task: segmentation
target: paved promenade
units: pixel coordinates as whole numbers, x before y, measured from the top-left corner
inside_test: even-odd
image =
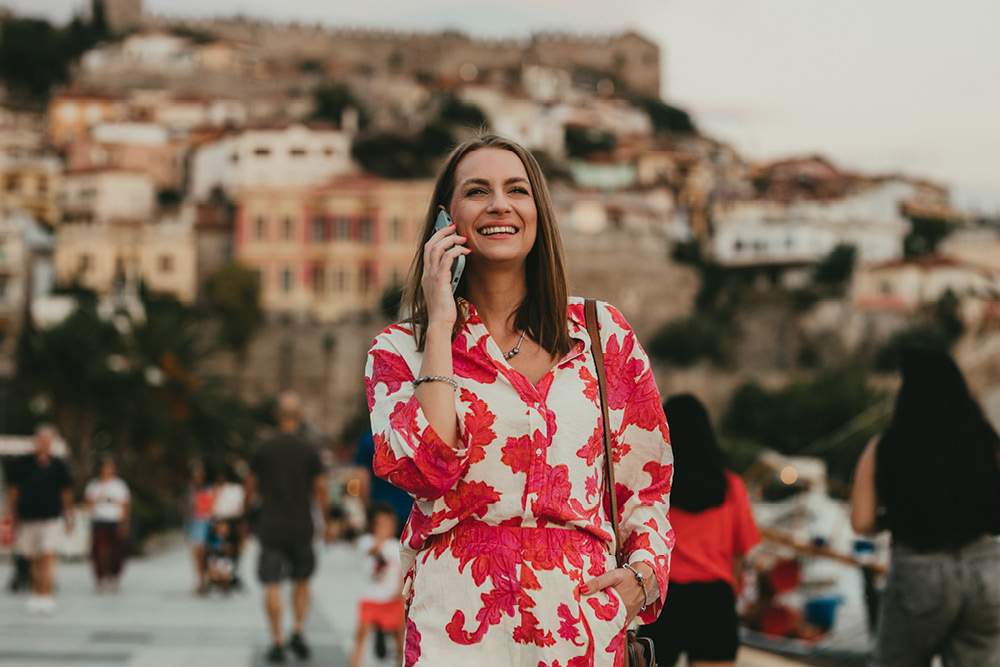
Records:
[[[57,612],[51,616],[29,616],[24,613],[25,595],[0,591],[0,666],[9,667],[244,667],[264,665],[267,642],[260,590],[253,576],[257,545],[251,540],[240,568],[247,587],[226,597],[214,592],[208,598],[191,595],[192,577],[187,548],[180,539],[166,544],[153,556],[129,560],[119,593],[96,594],[87,562],[61,562],[58,569]],[[313,606],[306,632],[315,654],[307,664],[346,667],[354,638],[356,601],[363,581],[350,545],[332,545],[322,550],[313,587]],[[745,649],[738,663],[740,667],[794,667],[797,663]],[[366,661],[366,667],[397,665],[390,642],[390,659],[379,662],[372,653]],[[0,581],[5,584],[12,568],[9,562],[0,563]],[[286,664],[298,663],[292,655]]]

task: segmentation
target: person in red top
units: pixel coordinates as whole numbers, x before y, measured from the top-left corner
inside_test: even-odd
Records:
[[[682,653],[686,653],[690,667],[721,667],[734,664],[739,644],[734,588],[738,580],[743,558],[760,539],[743,482],[737,475],[725,469],[725,457],[718,445],[706,409],[693,394],[671,396],[664,405],[674,450],[675,470],[671,498],[670,520],[675,533],[676,542],[672,557],[670,583],[663,609],[655,622],[640,628],[640,635],[653,639],[659,666],[664,667],[675,664]]]

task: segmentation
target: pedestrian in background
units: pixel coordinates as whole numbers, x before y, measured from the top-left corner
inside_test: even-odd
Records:
[[[891,423],[885,432],[868,445],[857,464],[852,491],[852,525],[858,533],[869,534],[881,529],[890,530],[892,541],[890,568],[882,595],[873,664],[878,667],[928,666],[937,653],[946,667],[978,667],[1000,665],[1000,545],[996,538],[1000,531],[1000,439],[971,395],[956,363],[943,351],[905,349],[901,356],[902,381]]]
[[[358,621],[351,667],[361,667],[365,643],[370,632],[376,632],[376,656],[383,659],[386,654],[385,637],[388,633],[395,640],[397,661],[402,662],[404,640],[405,612],[402,594],[402,573],[400,561],[400,543],[396,536],[399,521],[395,509],[389,503],[379,502],[372,505],[369,522],[369,532],[359,538],[356,548],[362,560],[365,577],[365,586],[359,601]]]
[[[208,590],[206,563],[206,544],[209,536],[214,500],[214,486],[208,483],[208,476],[205,466],[200,462],[194,462],[192,465],[187,498],[187,534],[195,577],[194,593],[205,594]]]
[[[664,404],[675,461],[670,518],[676,541],[672,555],[670,584],[662,612],[655,622],[641,627],[639,634],[653,639],[660,667],[673,666],[684,652],[691,667],[726,667],[734,664],[739,645],[739,633],[735,590],[741,578],[743,557],[761,540],[741,477],[725,469],[725,457],[718,444],[707,412],[703,404],[691,393],[671,396]]]
[[[286,643],[282,622],[281,582],[288,577],[292,580],[293,630],[286,646],[301,659],[309,658],[311,650],[304,636],[305,623],[310,603],[309,581],[315,569],[316,559],[313,545],[314,529],[314,504],[318,502],[318,514],[323,517],[325,534],[329,533],[328,503],[326,483],[318,449],[300,435],[303,412],[299,396],[293,392],[285,392],[279,396],[276,413],[279,428],[276,433],[256,447],[250,463],[251,471],[246,480],[246,504],[251,505],[259,494],[260,506],[258,533],[260,545],[258,576],[265,589],[265,606],[272,644],[267,654],[268,662],[284,663]]]
[[[242,588],[239,570],[240,558],[242,554],[247,534],[247,509],[249,505],[246,501],[246,490],[239,478],[234,467],[230,465],[225,465],[219,468],[214,488],[209,535],[209,541],[217,541],[220,537],[228,543],[227,553],[232,557],[231,579],[227,588]],[[224,524],[226,528],[220,532],[218,528]]]
[[[129,528],[131,497],[128,486],[116,473],[115,460],[108,456],[101,459],[98,477],[89,481],[85,489],[85,497],[91,518],[91,555],[98,592],[108,589],[117,591],[126,553],[126,545]]]
[[[53,456],[51,450],[56,434],[55,429],[48,425],[40,425],[35,432],[35,453],[19,458],[14,467],[15,471],[8,492],[8,505],[11,509],[18,534],[18,551],[30,560],[31,594],[26,605],[27,613],[55,613],[56,607],[53,592],[57,554],[62,533],[71,531],[74,524],[72,481],[69,470],[62,460]]]

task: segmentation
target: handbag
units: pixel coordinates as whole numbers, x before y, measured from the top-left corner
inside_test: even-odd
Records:
[[[607,393],[603,349],[597,322],[596,301],[588,298],[584,305],[585,322],[591,341],[591,348],[596,368],[603,421],[603,437],[605,453],[605,476],[611,504],[611,519],[614,531],[616,561],[619,568],[623,566],[622,545],[619,533],[617,497],[615,491],[615,481],[613,465],[613,455],[610,442],[610,424],[608,416]],[[624,667],[656,667],[655,652],[652,640],[646,637],[638,637],[634,630],[628,629],[626,633],[626,641]],[[648,662],[646,656],[647,652],[649,656]]]

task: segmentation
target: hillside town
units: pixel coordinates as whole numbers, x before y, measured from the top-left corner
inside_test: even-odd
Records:
[[[743,474],[760,516],[784,527],[795,514],[796,530],[769,533],[769,540],[824,557],[856,548],[841,507],[857,457],[887,422],[901,346],[918,341],[951,350],[994,424],[1000,419],[1000,222],[958,209],[945,185],[903,173],[859,173],[816,153],[757,161],[700,129],[696,118],[672,102],[662,46],[635,31],[598,35],[539,33],[519,39],[482,39],[452,31],[421,33],[268,22],[239,16],[199,20],[149,14],[140,0],[92,0],[88,11],[63,28],[0,12],[0,180],[0,437],[0,456],[15,454],[36,422],[52,422],[65,439],[58,446],[81,467],[112,451],[134,486],[136,514],[147,535],[178,524],[176,501],[192,460],[243,461],[281,392],[291,389],[302,395],[308,433],[336,462],[349,461],[370,422],[363,377],[372,338],[396,318],[438,167],[454,145],[487,129],[514,140],[536,155],[550,185],[572,293],[609,301],[625,315],[650,357],[660,394],[696,393],[715,418],[731,464]],[[65,54],[65,69],[20,79],[27,53],[40,45]],[[836,650],[861,652],[854,627],[832,634]],[[866,552],[855,552],[851,577],[868,576]],[[818,566],[816,580],[835,576]]]
[[[0,109],[0,186],[3,244],[0,368],[11,379],[24,327],[53,328],[73,312],[80,290],[96,296],[105,310],[142,318],[140,293],[163,295],[201,311],[218,309],[212,286],[248,275],[253,325],[210,353],[205,361],[244,401],[261,402],[289,385],[305,391],[325,436],[337,442],[363,414],[361,378],[367,344],[391,313],[385,309],[406,278],[436,163],[455,142],[487,127],[524,145],[539,157],[551,184],[574,291],[617,303],[653,354],[663,391],[685,384],[703,388],[712,407],[722,414],[736,386],[749,377],[775,386],[809,370],[861,359],[867,365],[895,336],[938,325],[932,313],[944,301],[966,332],[989,331],[996,319],[1000,244],[995,225],[952,208],[946,186],[900,174],[860,174],[815,154],[756,163],[697,129],[697,121],[664,97],[661,47],[635,32],[598,36],[538,34],[522,40],[482,40],[455,33],[421,34],[269,23],[243,18],[192,20],[144,14],[141,0],[105,0],[93,4],[104,32],[68,66],[67,80],[33,99],[11,84]],[[739,305],[712,305],[707,271],[741,293]],[[678,338],[699,339],[691,354]]]

